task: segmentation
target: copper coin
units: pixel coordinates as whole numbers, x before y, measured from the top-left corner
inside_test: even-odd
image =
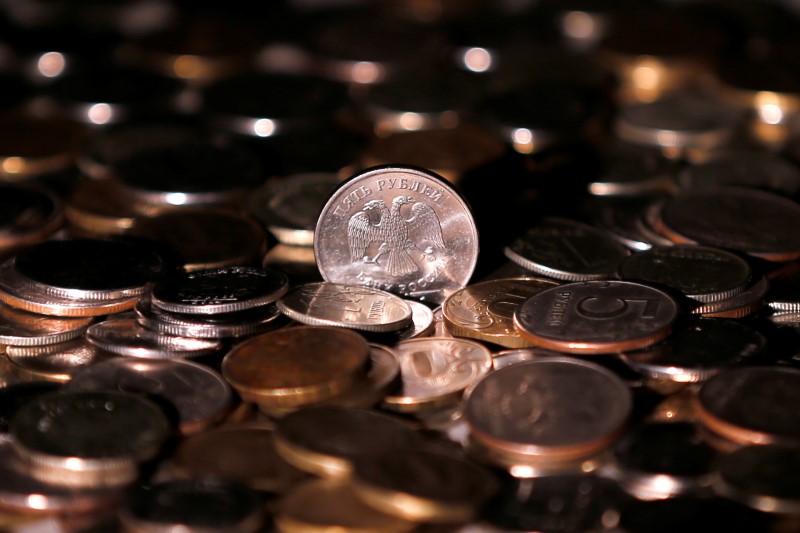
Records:
[[[468,396],[464,412],[473,439],[487,448],[514,455],[523,459],[572,460],[587,457],[606,449],[621,435],[632,409],[632,397],[625,383],[609,371],[595,364],[568,358],[543,358],[510,366],[491,372],[475,386]]]
[[[23,245],[29,245],[43,240],[58,230],[63,222],[63,209],[61,201],[53,194],[45,189],[9,184],[0,184],[0,248],[10,248]]]
[[[368,363],[369,345],[360,335],[345,329],[325,327],[297,327],[274,331],[253,337],[234,347],[224,358],[222,364],[222,375],[246,399],[261,402],[267,402],[276,407],[292,407],[332,398],[348,389],[366,373]]]
[[[515,312],[514,322],[524,338],[541,347],[567,353],[587,354],[612,353],[640,348],[654,344],[668,335],[679,312],[678,304],[665,292],[642,284],[622,281],[592,281],[564,285],[545,290],[525,301]]]
[[[68,167],[73,161],[85,138],[85,129],[75,122],[51,118],[39,118],[21,113],[5,113],[0,120],[0,180],[14,180],[54,172]]]
[[[27,346],[37,346],[60,343],[82,335],[93,319],[87,317],[61,318],[31,313],[2,304],[0,304],[0,345]]]
[[[742,252],[771,261],[788,261],[800,258],[800,234],[793,229],[800,224],[800,205],[784,197],[763,191],[728,187],[717,189],[682,193],[666,201],[660,211],[660,221],[658,229],[676,243],[695,243]]]
[[[730,441],[743,445],[766,444],[782,444],[796,446],[800,443],[800,418],[795,410],[789,407],[800,401],[800,371],[783,367],[743,367],[724,371],[705,382],[696,396],[695,409],[700,423],[714,433]]]
[[[555,281],[538,278],[517,278],[509,279],[492,280],[471,285],[450,295],[442,305],[444,319],[450,332],[456,336],[478,339],[509,348],[518,348],[530,346],[530,342],[522,338],[513,324],[514,313],[518,306],[530,297],[545,289],[558,285]]]

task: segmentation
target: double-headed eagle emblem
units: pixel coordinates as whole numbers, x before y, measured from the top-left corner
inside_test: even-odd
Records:
[[[393,278],[416,272],[420,270],[408,251],[415,249],[427,255],[433,254],[434,248],[445,249],[440,222],[432,207],[425,202],[414,202],[410,196],[397,196],[391,201],[391,210],[383,200],[372,200],[365,203],[362,210],[351,217],[348,224],[348,241],[352,260],[378,264]],[[366,251],[372,243],[379,243],[378,252],[371,260]],[[409,219],[400,210],[407,204],[411,204]],[[427,249],[420,248],[417,243],[428,243]],[[371,218],[369,213],[377,209],[377,217]]]

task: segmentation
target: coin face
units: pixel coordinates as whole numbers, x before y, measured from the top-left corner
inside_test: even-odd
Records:
[[[623,381],[610,372],[597,365],[579,360],[566,358],[545,358],[509,366],[492,372],[479,382],[469,394],[464,413],[474,439],[488,448],[525,457],[544,457],[554,459],[571,459],[589,456],[609,446],[620,434],[632,409],[632,396]]]
[[[545,289],[559,285],[554,281],[535,278],[493,280],[471,285],[450,295],[441,307],[448,329],[457,336],[473,338],[490,342],[509,348],[517,348],[530,346],[530,342],[522,338],[512,323],[514,312],[519,305],[530,297]]]
[[[525,301],[515,312],[514,323],[524,337],[538,346],[567,353],[613,353],[648,346],[666,337],[678,315],[679,309],[677,303],[665,292],[642,284],[620,281],[591,281],[564,285],[545,290]]]
[[[415,299],[440,303],[451,293],[465,286],[475,267],[478,251],[478,234],[472,215],[464,200],[442,179],[433,173],[412,167],[388,166],[368,169],[345,181],[332,195],[321,212],[315,233],[314,244],[315,254],[321,274],[326,281],[375,287]]]

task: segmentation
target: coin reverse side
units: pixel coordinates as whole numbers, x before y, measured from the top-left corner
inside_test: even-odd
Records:
[[[396,293],[409,298],[440,303],[450,294],[466,285],[476,265],[479,244],[476,226],[469,208],[461,197],[438,175],[418,168],[401,166],[372,167],[350,178],[335,191],[321,212],[314,239],[315,256],[322,276],[326,281],[370,286]]]

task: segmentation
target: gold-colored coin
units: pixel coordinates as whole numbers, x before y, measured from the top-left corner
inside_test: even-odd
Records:
[[[523,348],[533,345],[521,336],[514,326],[513,321],[514,312],[522,302],[545,289],[558,285],[555,281],[539,278],[514,278],[487,281],[469,286],[450,295],[442,306],[443,314],[446,326],[454,336],[472,338],[493,343],[508,348]]]
[[[318,402],[332,398],[351,388],[353,383],[365,375],[368,365],[369,346],[366,340],[358,334],[342,328],[310,326],[281,329],[253,337],[233,348],[223,359],[221,370],[224,377],[239,393],[245,400],[278,408],[285,407],[296,407]]]
[[[291,491],[278,503],[275,521],[278,531],[282,533],[398,533],[413,530],[416,524],[378,511],[364,503],[356,496],[350,484],[344,481],[330,480],[315,480],[302,485]]]
[[[120,234],[133,227],[135,221],[136,211],[132,204],[133,200],[121,188],[116,181],[108,180],[84,179],[78,182],[71,195],[65,204],[64,211],[68,224],[68,229],[71,234],[83,236],[104,236]]]

